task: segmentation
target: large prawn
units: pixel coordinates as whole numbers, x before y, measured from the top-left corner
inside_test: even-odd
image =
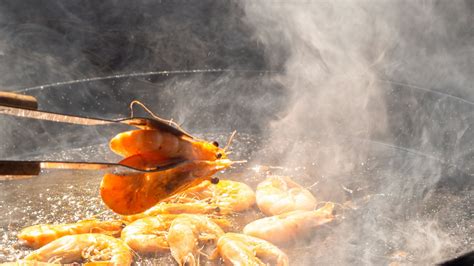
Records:
[[[285,244],[291,241],[295,241],[305,234],[310,233],[310,230],[316,227],[332,221],[334,217],[332,213],[334,208],[334,203],[326,203],[323,207],[313,211],[303,211],[299,210],[256,220],[246,225],[243,230],[245,234],[260,238],[276,244]]]
[[[76,223],[64,224],[42,224],[30,226],[22,229],[18,235],[18,238],[23,241],[27,245],[36,249],[43,246],[48,243],[61,237],[67,235],[90,233],[100,233],[115,236],[119,236],[121,231],[125,225],[122,221],[113,220],[103,221],[92,219],[87,220],[83,220]]]
[[[205,141],[185,136],[176,136],[170,133],[159,130],[133,130],[118,134],[110,142],[110,146],[111,150],[126,158],[120,162],[125,165],[133,166],[137,166],[150,164],[154,165],[174,159],[195,160],[207,160],[211,161],[227,158],[225,150],[217,146],[217,142],[210,143]]]
[[[29,261],[55,263],[62,264],[79,262],[88,265],[131,265],[133,256],[129,247],[119,239],[103,234],[80,234],[64,236],[55,240],[44,246],[32,252],[23,259],[27,266]]]
[[[226,151],[233,139],[235,132],[233,132],[224,148],[220,148],[216,141],[210,142],[194,137],[188,133],[173,121],[163,119],[157,116],[141,103],[137,101],[133,101],[130,106],[133,115],[133,105],[138,104],[143,108],[156,120],[169,126],[168,127],[127,131],[117,135],[110,141],[109,145],[112,151],[126,158],[119,163],[126,165],[141,168],[148,165],[155,166],[171,160],[196,160],[213,161],[223,159],[227,159],[227,155]]]
[[[100,192],[103,202],[116,213],[124,215],[128,215],[140,213],[150,208],[160,201],[165,199],[188,188],[198,184],[204,180],[210,180],[212,175],[221,170],[229,166],[232,162],[229,160],[212,161],[187,161],[179,165],[174,168],[158,172],[128,174],[124,175],[120,175],[109,173],[104,176],[101,185]]]
[[[219,148],[217,143],[211,143],[192,137],[173,122],[164,120],[156,116],[142,105],[153,116],[162,123],[167,123],[174,126],[171,131],[168,126],[161,129],[147,129],[137,130],[121,133],[112,139],[110,143],[111,149],[118,154],[127,157],[119,163],[138,169],[153,169],[160,165],[178,161],[180,162],[170,169],[156,172],[127,174],[120,175],[116,174],[106,174],[102,180],[100,192],[104,203],[116,213],[128,215],[142,212],[168,197],[180,192],[187,188],[211,177],[215,173],[230,166],[233,162],[226,158],[226,149],[231,144],[234,133],[230,138],[225,148]]]

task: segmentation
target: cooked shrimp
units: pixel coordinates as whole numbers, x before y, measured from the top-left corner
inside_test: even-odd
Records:
[[[193,191],[192,188],[187,191],[188,197],[193,196],[198,198],[202,201],[208,202],[212,205],[219,208],[221,213],[238,212],[248,209],[255,204],[255,193],[249,186],[241,182],[226,180],[221,180],[216,184],[211,184],[211,182],[207,181],[207,188],[200,191]]]
[[[255,194],[249,186],[243,183],[229,180],[220,180],[218,184],[214,184],[207,179],[199,184],[171,197],[140,214],[128,216],[125,216],[124,219],[130,221],[149,216],[153,216],[159,214],[178,214],[182,213],[197,214],[225,214],[242,211],[251,207],[255,202]]]
[[[173,134],[159,130],[134,130],[117,134],[110,142],[110,147],[115,153],[124,157],[129,157],[140,154],[139,158],[144,161],[151,160],[158,162],[176,158],[191,160],[208,160],[210,161],[227,158],[225,150],[218,147],[216,142],[212,143],[185,136],[177,136]]]
[[[287,255],[277,247],[267,241],[254,237],[242,234],[232,233],[227,233],[218,240],[217,249],[227,266],[228,265],[247,265],[251,266],[256,265],[269,265],[261,261],[271,262],[279,266],[285,266],[289,264]]]
[[[334,207],[334,203],[327,203],[321,208],[314,211],[303,211],[299,210],[278,215],[264,218],[254,221],[246,225],[243,230],[245,234],[257,237],[271,242],[275,244],[283,244],[288,242],[291,240],[296,240],[302,235],[308,233],[311,229],[323,224],[330,222],[334,219],[332,212]]]
[[[176,158],[187,160],[202,160],[213,161],[219,159],[226,159],[226,149],[230,144],[235,133],[232,134],[225,148],[219,148],[217,142],[209,142],[195,138],[183,130],[179,125],[172,121],[163,119],[157,116],[143,104],[137,101],[132,101],[130,107],[132,112],[131,115],[133,118],[133,106],[136,104],[140,106],[154,118],[162,126],[159,128],[134,130],[121,133],[115,136],[110,142],[110,148],[116,153],[124,157],[130,157],[129,160],[122,163],[140,164],[152,162],[157,163]]]
[[[194,214],[208,214],[219,213],[219,209],[203,201],[193,201],[195,202],[177,203],[173,203],[161,202],[152,207],[144,212],[138,214],[132,215],[123,216],[122,218],[127,221],[133,221],[144,218],[149,217],[165,214]]]
[[[197,246],[199,241],[217,241],[224,233],[220,227],[210,219],[205,216],[188,214],[181,214],[171,224],[168,235],[168,241],[172,255],[178,263],[180,265],[187,265],[191,266],[196,265],[196,260],[195,256],[197,252]]]
[[[100,192],[102,199],[106,205],[118,214],[129,215],[143,212],[162,200],[201,182],[206,179],[210,179],[211,175],[231,165],[231,161],[227,159],[212,161],[187,161],[174,168],[158,172],[142,173],[138,173],[123,175],[112,174],[110,173],[105,175],[101,183]]]
[[[212,182],[206,180],[202,182],[170,197],[157,204],[144,212],[139,214],[124,216],[122,218],[127,221],[134,221],[145,217],[154,216],[162,214],[179,214],[183,213],[194,214],[210,214],[214,212],[215,207],[202,200],[198,198],[200,192],[206,189],[210,186],[213,186]]]
[[[144,253],[163,252],[169,250],[169,247],[167,239],[168,231],[172,221],[176,218],[177,215],[158,215],[153,217],[148,217],[134,221],[123,229],[121,236],[122,240],[132,249],[137,252]]]
[[[157,123],[157,127],[131,131],[120,133],[110,141],[110,148],[116,153],[125,157],[120,164],[143,170],[150,170],[160,166],[167,165],[171,162],[180,161],[180,165],[164,171],[149,173],[140,173],[125,175],[106,174],[101,185],[101,196],[106,205],[116,212],[125,215],[140,213],[151,207],[158,202],[176,193],[209,177],[218,171],[231,166],[232,162],[227,158],[226,151],[231,142],[235,132],[231,136],[225,148],[219,148],[217,142],[210,143],[196,138],[187,133],[175,123],[158,117],[141,103],[137,101],[133,101],[130,106],[133,114],[133,105],[138,104],[154,117]]]
[[[54,263],[61,263],[61,264],[77,262],[81,263],[90,262],[85,265],[93,265],[97,264],[104,265],[131,265],[133,256],[128,246],[119,239],[103,234],[79,234],[77,235],[70,235],[61,237],[34,251],[25,257],[24,260],[29,261],[34,261]]]
[[[163,252],[169,250],[168,239],[168,231],[172,222],[179,215],[169,214],[163,214],[155,216],[139,219],[129,224],[122,232],[121,238],[127,245],[135,251],[141,253],[146,253]],[[225,228],[229,228],[230,224],[228,220],[216,217],[211,220],[220,226]]]
[[[286,176],[269,176],[257,186],[256,193],[256,201],[259,208],[264,214],[271,216],[297,210],[314,210],[316,204],[316,200],[313,195],[309,191]]]
[[[36,249],[46,244],[63,236],[68,235],[90,233],[100,233],[109,235],[118,236],[124,226],[123,222],[114,220],[106,221],[102,221],[93,219],[67,224],[41,224],[27,227],[21,230],[17,237],[29,246]]]

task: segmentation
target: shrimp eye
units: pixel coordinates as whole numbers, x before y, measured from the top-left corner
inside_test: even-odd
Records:
[[[217,141],[213,141],[212,143],[215,147],[219,147],[219,143]]]
[[[210,180],[212,184],[218,184],[220,180],[218,179],[220,178],[214,177],[212,178],[210,179],[212,180]]]
[[[221,154],[220,152],[216,154],[216,158],[218,159],[222,158],[222,152]]]

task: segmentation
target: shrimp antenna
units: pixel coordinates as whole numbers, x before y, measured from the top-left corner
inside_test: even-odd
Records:
[[[168,124],[174,127],[190,136],[193,136],[187,132],[178,124],[171,119],[172,120],[167,120],[160,117],[155,114],[147,107],[144,104],[137,100],[133,100],[130,104],[129,106],[131,113],[131,118],[135,117],[134,116],[134,105],[137,105],[141,107],[150,115],[155,119],[161,122],[167,123]]]
[[[238,131],[234,130],[229,138],[227,143],[225,147],[223,149],[224,151],[228,149],[230,146],[233,139],[237,132]]]
[[[133,100],[130,104],[130,105],[129,109],[130,107],[131,115],[130,115],[133,119],[134,115],[134,105],[138,105],[143,108],[146,112],[154,118],[161,121],[161,120],[165,120],[159,117],[155,114],[147,107],[144,104],[137,100]],[[171,124],[176,124],[171,120],[167,121]]]

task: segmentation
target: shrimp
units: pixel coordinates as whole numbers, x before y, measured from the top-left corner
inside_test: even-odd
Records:
[[[111,209],[118,214],[127,215],[135,214],[143,212],[164,199],[182,191],[207,179],[210,179],[213,174],[231,165],[231,161],[227,159],[212,161],[187,161],[179,165],[174,168],[158,172],[142,173],[137,173],[121,175],[109,173],[104,175],[100,188],[100,192],[103,202]]]
[[[213,161],[219,159],[227,159],[226,151],[218,146],[217,142],[211,143],[186,136],[177,136],[173,134],[159,130],[133,130],[118,134],[111,140],[109,145],[112,151],[128,159],[120,163],[132,166],[142,164],[149,162],[157,163],[164,162],[171,159],[198,160],[204,160]]]
[[[177,215],[156,215],[158,216],[148,217],[134,221],[123,229],[121,236],[121,239],[132,249],[137,252],[143,253],[162,252],[169,250],[169,247],[167,239],[168,231],[172,221],[176,218]]]
[[[191,187],[186,193],[195,197],[199,198],[199,200],[208,202],[217,208],[219,208],[221,213],[240,212],[252,207],[255,203],[255,192],[247,185],[241,182],[226,180],[220,180],[217,184],[213,185],[208,181],[204,181],[207,183],[206,189],[199,191],[194,191]]]
[[[142,218],[131,223],[122,231],[121,238],[127,245],[135,251],[141,253],[145,253],[164,252],[169,250],[168,237],[168,231],[172,222],[179,215],[167,214],[163,214],[155,216]],[[213,222],[224,228],[230,228],[229,221],[225,219],[217,218],[211,218]]]
[[[175,214],[175,215],[184,213],[189,214],[208,214],[219,213],[220,209],[209,204],[203,201],[193,201],[195,202],[177,203],[173,203],[161,202],[152,207],[144,212],[138,214],[132,215],[127,215],[122,217],[125,221],[129,221],[131,222],[140,219],[148,217],[152,217],[157,215],[166,214]]]
[[[269,176],[257,186],[256,193],[256,200],[258,208],[266,215],[271,216],[297,210],[314,210],[317,202],[313,195],[306,189],[289,178],[284,176]]]
[[[22,229],[17,237],[27,245],[35,249],[39,248],[52,241],[66,235],[90,233],[100,233],[115,236],[119,235],[124,226],[123,222],[115,220],[107,221],[103,221],[92,219],[76,222],[78,223],[64,224],[42,224],[30,226]]]
[[[335,218],[332,214],[334,203],[326,203],[325,206],[314,211],[303,211],[299,210],[278,215],[264,218],[254,221],[246,225],[243,230],[245,234],[257,237],[271,242],[275,244],[283,244],[289,241],[298,239],[301,235],[306,234],[313,228],[331,221]]]
[[[192,266],[197,264],[195,256],[197,252],[197,245],[199,240],[212,241],[216,242],[225,232],[215,223],[210,219],[205,216],[188,214],[180,214],[171,224],[168,235],[168,241],[172,255],[179,265],[187,265]]]
[[[196,160],[203,160],[212,161],[220,159],[226,159],[226,150],[229,146],[236,132],[231,135],[225,148],[219,148],[217,142],[209,142],[198,139],[189,134],[173,121],[160,118],[140,102],[136,101],[132,101],[130,105],[131,115],[133,118],[133,106],[136,104],[140,106],[154,118],[158,123],[159,127],[124,132],[117,135],[110,141],[109,145],[112,151],[119,155],[127,158],[123,164],[132,166],[138,164],[148,163],[151,162],[155,163],[165,162],[171,159]]]
[[[171,197],[140,214],[122,217],[125,220],[132,221],[143,217],[152,216],[159,214],[177,214],[181,213],[200,214],[224,214],[243,211],[253,206],[255,202],[255,194],[249,186],[243,183],[229,180],[221,180],[216,184],[206,180],[199,184]]]
[[[127,245],[120,240],[108,235],[91,233],[93,234],[81,234],[64,236],[51,242],[27,255],[24,259],[24,261],[35,261],[53,263],[59,263],[63,264],[68,263],[79,262],[81,263],[88,262],[84,265],[131,265],[133,257],[131,251]]]
[[[217,250],[227,265],[247,265],[251,266],[256,265],[269,265],[262,262],[262,260],[274,262],[277,266],[285,266],[289,265],[288,258],[286,254],[277,247],[267,241],[254,237],[242,234],[232,233],[227,233],[218,240],[217,246]]]
[[[219,148],[217,142],[212,143],[195,138],[179,127],[176,123],[160,118],[154,114],[140,102],[134,100],[130,105],[133,117],[133,105],[138,104],[154,117],[156,123],[155,127],[125,132],[116,135],[109,143],[111,150],[125,158],[118,163],[134,168],[146,170],[156,169],[157,165],[162,166],[177,161],[182,162],[170,169],[156,172],[128,174],[124,175],[106,174],[101,182],[101,195],[105,204],[114,211],[123,215],[128,215],[142,212],[164,199],[206,179],[218,171],[231,166],[233,162],[227,158],[226,150],[230,145],[235,133],[230,136],[227,145],[223,148]]]

